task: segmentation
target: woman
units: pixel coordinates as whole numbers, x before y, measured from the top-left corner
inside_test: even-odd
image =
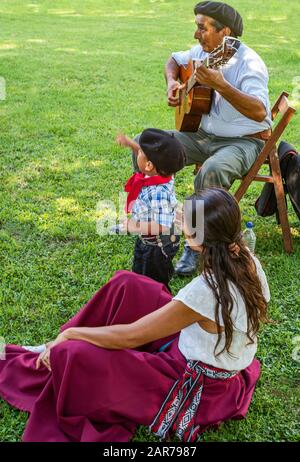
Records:
[[[163,438],[175,433],[184,441],[192,441],[207,428],[232,418],[245,417],[260,371],[259,361],[254,358],[257,347],[257,333],[260,322],[267,322],[267,303],[270,297],[265,275],[258,260],[252,256],[242,240],[240,211],[237,202],[229,193],[220,189],[208,189],[190,198],[192,216],[184,217],[184,230],[190,245],[202,255],[203,272],[172,298],[163,285],[143,276],[126,271],[118,271],[110,281],[102,287],[79,313],[61,328],[61,334],[39,355],[12,345],[6,347],[6,361],[0,361],[0,395],[12,405],[31,413],[23,438],[26,441],[128,441],[134,433],[137,425],[149,425],[153,432]],[[199,230],[193,234],[188,223],[195,223],[199,200],[204,202],[204,241],[200,244],[197,240]]]

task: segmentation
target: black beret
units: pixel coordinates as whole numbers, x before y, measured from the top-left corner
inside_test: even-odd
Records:
[[[159,174],[164,176],[168,176],[180,170],[185,166],[186,160],[186,154],[183,146],[180,141],[176,139],[173,133],[171,134],[163,130],[152,128],[147,128],[141,134],[139,140],[139,144],[146,157],[152,162]]]
[[[227,4],[220,2],[204,1],[197,4],[194,8],[194,14],[201,14],[210,17],[229,27],[233,33],[237,36],[242,36],[243,30],[243,22],[242,18],[238,12],[233,8]]]

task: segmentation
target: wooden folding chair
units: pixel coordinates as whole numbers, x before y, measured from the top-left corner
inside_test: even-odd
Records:
[[[240,201],[246,192],[252,181],[268,182],[274,184],[278,210],[279,219],[282,230],[284,248],[287,253],[293,252],[293,247],[284,192],[284,187],[282,178],[276,144],[296,111],[289,103],[288,98],[289,94],[283,91],[272,108],[272,119],[274,120],[280,114],[278,122],[273,129],[270,137],[264,146],[248,173],[243,178],[240,185],[235,194],[235,198]],[[259,171],[263,164],[269,164],[270,170],[270,175],[260,175]]]
[[[235,198],[240,201],[248,189],[252,181],[269,182],[274,184],[277,202],[279,220],[282,228],[284,248],[286,252],[291,253],[293,248],[285,198],[284,190],[276,144],[296,111],[289,103],[288,98],[289,94],[283,91],[272,108],[271,112],[273,121],[280,113],[280,117],[277,124],[273,130],[271,135],[266,143],[246,176],[242,178],[241,183],[235,194]],[[262,175],[258,173],[263,164],[269,164],[270,170],[270,175]],[[197,163],[195,165],[194,174],[197,174],[201,167],[201,164]]]

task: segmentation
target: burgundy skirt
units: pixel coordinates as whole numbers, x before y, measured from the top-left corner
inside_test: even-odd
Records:
[[[6,346],[6,360],[0,360],[0,396],[13,406],[30,414],[23,437],[23,441],[46,442],[54,441],[59,442],[77,441],[100,442],[125,442],[131,439],[138,425],[150,426],[175,381],[181,377],[186,367],[186,360],[178,350],[178,335],[159,340],[135,349],[115,350],[104,349],[83,341],[72,340],[63,342],[52,349],[51,356],[52,373],[43,366],[37,371],[35,365],[38,354],[29,352],[18,346],[10,345]],[[117,271],[111,280],[99,290],[87,304],[68,322],[61,329],[78,326],[95,326],[130,323],[168,303],[172,297],[163,285],[148,278],[128,271]],[[245,417],[260,371],[259,361],[254,360],[250,366],[228,380],[220,380],[206,377],[200,404],[195,420],[201,431],[232,418],[239,419]],[[175,338],[164,351],[158,351],[160,347]]]

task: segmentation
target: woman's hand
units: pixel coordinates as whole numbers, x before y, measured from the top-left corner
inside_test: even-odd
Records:
[[[60,333],[55,340],[50,342],[46,343],[46,350],[39,355],[36,362],[36,369],[39,369],[42,363],[50,372],[51,370],[50,357],[50,352],[53,347],[64,341],[68,340],[66,333],[66,331],[65,331],[61,333]]]

